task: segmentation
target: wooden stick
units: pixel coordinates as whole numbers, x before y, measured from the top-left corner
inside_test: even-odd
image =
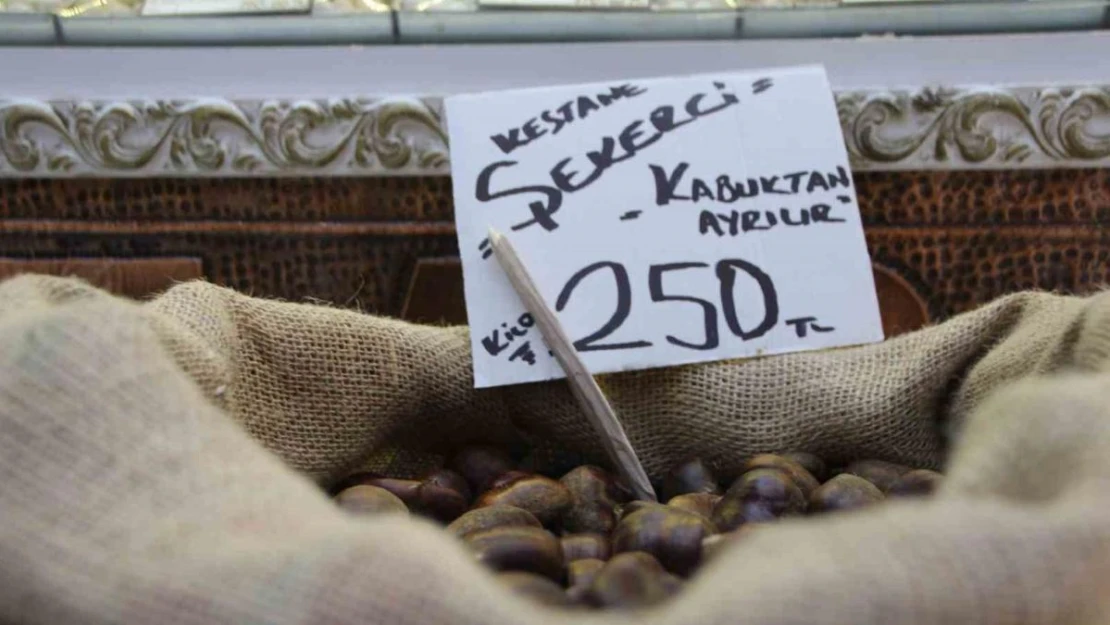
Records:
[[[512,245],[502,234],[491,228],[489,235],[491,247],[500,265],[506,273],[512,285],[535,320],[538,328],[551,348],[557,360],[566,373],[573,395],[599,435],[607,452],[618,471],[630,485],[637,499],[653,501],[657,499],[648,477],[610,404],[593,377],[586,368],[558,320],[554,311],[546,304]]]

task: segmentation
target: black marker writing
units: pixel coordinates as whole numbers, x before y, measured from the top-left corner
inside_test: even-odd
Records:
[[[718,301],[728,329],[734,335],[744,341],[756,339],[766,334],[779,323],[778,295],[772,278],[759,267],[743,259],[725,259],[716,263],[713,269],[719,281]],[[617,302],[608,319],[590,334],[572,343],[578,352],[652,347],[652,341],[638,340],[598,344],[600,340],[617,333],[630,314],[633,304],[632,288],[627,268],[622,264],[612,261],[602,261],[587,266],[572,275],[557,298],[556,312],[563,312],[578,285],[585,279],[598,271],[609,270],[614,278]],[[664,277],[672,272],[706,270],[710,267],[707,263],[693,261],[656,264],[648,266],[647,278],[651,301],[657,305],[674,304],[696,305],[700,308],[704,329],[701,337],[696,341],[669,335],[664,337],[667,343],[696,350],[708,350],[719,346],[718,308],[712,301],[679,291],[684,282],[676,275],[668,286],[664,284]],[[762,307],[763,315],[758,324],[748,330],[741,325],[735,291],[737,282],[741,276],[754,281],[762,296],[753,301],[747,300],[740,303],[746,307],[754,305]]]
[[[724,317],[731,333],[745,341],[763,336],[777,324],[779,316],[778,298],[774,283],[770,276],[753,263],[740,259],[723,259],[716,264],[716,274],[720,282],[720,293]],[[763,296],[764,317],[756,327],[749,330],[742,329],[738,316],[734,292],[737,276],[742,273],[755,280]]]
[[[536,361],[536,356],[531,346],[530,342],[526,341],[512,353],[508,359],[510,362],[519,359],[521,359],[529,365],[534,365]]]
[[[702,236],[711,232],[719,236],[733,236],[754,231],[766,231],[778,227],[801,227],[824,223],[845,223],[845,219],[831,215],[832,206],[822,203],[817,203],[810,206],[796,209],[782,207],[777,211],[748,210],[744,211],[715,212],[708,210],[701,211],[698,222],[699,231]]]
[[[729,203],[762,195],[793,195],[851,187],[851,177],[846,168],[838,166],[835,172],[808,171],[791,172],[769,176],[751,177],[736,181],[727,175],[719,175],[711,182],[699,177],[685,178],[690,166],[683,161],[669,171],[660,165],[649,165],[656,191],[656,205],[664,206],[674,202],[689,202],[696,203],[703,201]]]
[[[817,318],[811,316],[785,320],[786,324],[793,326],[797,336],[804,339],[807,335],[807,329],[815,332],[822,333],[833,332],[835,328],[828,326],[822,326],[817,323]]]
[[[631,310],[632,302],[631,286],[627,270],[623,264],[610,261],[602,261],[585,267],[572,275],[558,295],[555,306],[556,312],[562,312],[566,307],[573,292],[582,281],[597,271],[608,269],[612,272],[617,292],[617,304],[611,316],[605,324],[593,333],[573,343],[575,349],[580,352],[648,347],[652,345],[649,341],[635,341],[620,343],[597,344],[598,341],[613,333],[627,318]]]
[[[501,328],[495,329],[481,340],[482,346],[491,356],[496,356],[506,350],[517,338],[525,336],[534,324],[534,320],[530,313],[525,313],[520,316],[515,325],[511,326],[507,323],[502,323]]]
[[[781,316],[777,289],[771,276],[754,263],[738,258],[728,258],[712,263],[696,261],[667,262],[648,265],[645,277],[650,301],[649,306],[684,306],[690,309],[692,323],[680,325],[682,337],[668,334],[661,337],[669,344],[693,350],[704,351],[719,348],[724,331],[745,342],[761,338],[779,326]],[[555,309],[559,314],[572,304],[579,285],[590,279],[611,277],[617,301],[606,319],[583,338],[572,342],[578,352],[650,348],[655,344],[647,340],[612,340],[613,335],[619,335],[634,306],[631,277],[624,264],[613,261],[600,261],[586,266],[571,275],[556,298]],[[508,353],[507,360],[534,365],[537,359],[536,341],[540,341],[540,350],[553,354],[541,335],[522,339],[535,324],[531,315],[525,312],[514,325],[503,323],[482,340],[483,345],[492,357]],[[821,324],[816,316],[803,316],[782,320],[801,339],[812,333],[835,332],[835,327]],[[691,278],[699,271],[712,271],[717,279],[717,292],[706,297],[691,291]],[[740,297],[736,290],[741,281],[755,286],[757,295]],[[719,327],[719,318],[724,319],[724,328]],[[752,311],[761,314],[753,320]]]
[[[737,105],[741,101],[734,93],[724,91],[724,83],[713,83],[719,91],[713,99],[706,93],[696,93],[689,97],[679,112],[673,105],[661,106],[652,111],[647,120],[636,120],[626,125],[616,136],[602,136],[599,148],[586,153],[585,157],[589,164],[575,165],[572,157],[561,159],[548,173],[550,183],[530,185],[496,191],[492,190],[492,178],[497,171],[517,165],[519,161],[503,160],[488,164],[477,176],[475,187],[475,198],[483,203],[498,199],[520,195],[540,196],[527,204],[533,217],[512,226],[513,231],[537,225],[549,231],[556,229],[558,225],[553,216],[562,206],[563,196],[586,188],[596,182],[613,166],[630,159],[674,130]]]
[[[646,93],[646,89],[628,84],[610,87],[608,93],[599,93],[591,95],[581,95],[552,109],[545,110],[537,116],[531,118],[519,127],[512,128],[504,133],[491,136],[491,140],[503,153],[507,155],[549,133],[553,135],[557,134],[567,125],[577,120],[585,119],[593,112],[609,106],[614,102],[631,98]]]

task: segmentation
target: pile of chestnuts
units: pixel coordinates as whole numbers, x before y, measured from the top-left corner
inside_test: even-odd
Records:
[[[919,470],[879,460],[861,460],[831,472],[821,458],[809,453],[759,454],[747,460],[739,476],[724,490],[711,468],[696,458],[675,468],[654,486],[662,503],[634,500],[629,489],[616,476],[597,466],[582,465],[557,478],[521,470],[503,450],[474,445],[459,452],[446,465],[417,480],[399,479],[368,473],[351,474],[331,491],[338,506],[354,514],[410,513],[434,519],[470,548],[477,560],[490,568],[510,590],[548,605],[581,608],[636,608],[652,606],[676,594],[700,566],[754,527],[783,517],[831,513],[868,506],[890,497],[923,496],[932,493],[943,476],[931,470]]]

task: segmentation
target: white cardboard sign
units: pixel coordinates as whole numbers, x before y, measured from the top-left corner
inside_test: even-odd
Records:
[[[457,227],[473,353],[475,386],[479,388],[561,378],[563,373],[490,250],[487,238],[491,226],[508,236],[592,374],[880,342],[883,335],[870,262],[834,100],[823,67],[804,67],[749,73],[625,81],[465,95],[446,100]]]

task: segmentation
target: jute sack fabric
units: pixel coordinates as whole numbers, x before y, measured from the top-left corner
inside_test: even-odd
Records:
[[[426,521],[396,517],[353,519],[335,508],[318,487],[353,466],[376,463],[413,470],[452,440],[547,441],[600,461],[590,433],[561,382],[483,391],[472,390],[466,329],[426,327],[336,309],[254,299],[203,283],[184,284],[143,305],[117,299],[78,281],[25,276],[0,284],[0,623],[302,624],[497,625],[635,623],[639,625],[1095,624],[1110,621],[1110,294],[1081,298],[1032,293],[1015,295],[933,327],[874,346],[605,377],[605,385],[650,473],[696,452],[730,472],[750,452],[802,447],[836,459],[875,457],[946,469],[948,478],[937,498],[921,502],[891,502],[862,512],[779,523],[760,530],[702,570],[678,599],[640,615],[556,613],[509,595],[451,538]]]

